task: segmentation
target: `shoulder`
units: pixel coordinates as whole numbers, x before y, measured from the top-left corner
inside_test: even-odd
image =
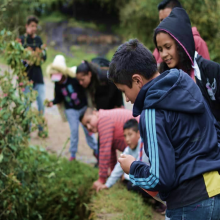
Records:
[[[24,39],[25,37],[25,35],[23,35],[19,36],[20,39]]]
[[[40,36],[36,35],[35,38],[35,40],[42,43],[42,40]]]
[[[198,65],[200,70],[203,73],[211,75],[220,74],[220,64],[210,60],[204,59],[202,56],[198,55],[198,57],[196,59]]]
[[[129,148],[128,146],[124,149],[123,154],[130,155],[130,150],[131,152],[130,146]]]

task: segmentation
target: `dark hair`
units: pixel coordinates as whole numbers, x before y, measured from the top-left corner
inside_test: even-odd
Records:
[[[91,115],[93,112],[95,110],[89,107],[84,111],[83,111],[79,118],[80,122],[82,122],[82,119],[85,117],[83,116]]]
[[[172,9],[176,7],[178,7],[182,8],[181,3],[177,0],[163,0],[163,1],[159,3],[158,7],[158,11],[162,10],[166,8],[170,8]]]
[[[191,62],[190,58],[188,56],[181,45],[174,39],[176,44],[179,57],[180,68],[184,71],[189,75],[192,68],[191,65],[192,65]],[[161,73],[165,71],[170,69],[165,62],[163,62],[160,64],[159,71]],[[159,30],[155,30],[154,35],[154,43],[157,48],[156,36],[157,34],[162,33],[169,34],[165,31]],[[170,37],[174,38],[171,36],[170,36]]]
[[[95,106],[95,95],[97,87],[100,85],[100,76],[102,75],[102,71],[97,64],[86,61],[82,62],[77,68],[76,74],[82,73],[84,75],[88,75],[89,71],[90,71],[92,75],[90,84],[89,85],[87,89],[87,90],[91,96],[91,100],[94,106]],[[106,73],[105,75],[105,79],[107,80]]]
[[[114,82],[114,83],[118,83],[126,85],[130,88],[132,88],[132,76],[136,73],[141,75],[147,79],[150,79],[157,71],[157,66],[156,61],[154,57],[150,51],[141,43],[136,39],[133,39],[126,42],[120,46],[119,47],[115,53],[110,64],[108,75],[108,78]]]
[[[39,21],[37,17],[33,15],[32,15],[28,17],[26,21],[27,26],[28,25],[32,22],[35,22],[37,25],[39,22]]]
[[[132,129],[136,132],[138,132],[139,128],[138,127],[138,123],[136,119],[131,119],[127,121],[126,121],[123,127],[123,130],[130,129]]]

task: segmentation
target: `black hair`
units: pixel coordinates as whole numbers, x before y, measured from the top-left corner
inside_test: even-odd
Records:
[[[192,68],[191,65],[192,65],[191,62],[190,58],[188,56],[181,45],[174,39],[176,44],[179,57],[180,68],[184,71],[189,75]],[[159,71],[161,73],[165,71],[170,69],[169,68],[165,62],[163,62],[160,64]],[[160,33],[164,33],[169,34],[165,31],[161,30],[155,30],[154,35],[154,43],[157,48],[156,35]]]
[[[151,79],[153,75],[157,72],[157,64],[155,59],[151,52],[141,43],[136,39],[133,39],[126,42],[120,46],[119,47],[115,53],[110,64],[108,75],[108,78],[114,82],[114,83],[118,83],[126,85],[130,88],[132,88],[132,76],[137,73],[138,74],[142,75],[143,77],[147,79]]]
[[[89,107],[87,109],[83,111],[79,118],[80,122],[82,122],[82,118],[83,119],[85,115],[91,115],[93,112],[95,110]]]
[[[126,121],[123,127],[123,130],[129,129],[133,129],[136,133],[137,132],[139,131],[138,124],[138,123],[136,119],[131,119],[127,121]]]
[[[170,8],[172,9],[176,7],[178,7],[182,8],[182,7],[181,3],[177,0],[163,0],[163,1],[159,3],[158,7],[158,11],[162,10],[166,8]]]
[[[33,15],[32,15],[28,17],[26,21],[27,26],[28,25],[32,22],[35,22],[37,25],[39,22],[39,21],[37,17]]]

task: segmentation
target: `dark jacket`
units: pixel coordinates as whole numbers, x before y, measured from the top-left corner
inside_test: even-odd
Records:
[[[141,136],[144,142],[145,151],[150,161],[150,167],[142,162],[133,162],[130,168],[130,178],[133,183],[148,190],[155,191],[159,191],[161,198],[168,201],[168,206],[176,208],[174,202],[175,194],[173,197],[172,191],[188,181],[199,176],[203,187],[199,193],[190,201],[187,200],[190,196],[185,196],[186,201],[180,201],[180,206],[194,201],[198,198],[201,199],[208,195],[206,190],[202,190],[205,186],[202,174],[216,170],[220,170],[220,148],[217,143],[220,142],[220,134],[218,138],[219,129],[218,125],[198,87],[190,77],[181,70],[172,69],[165,72],[142,87],[135,101],[133,111],[133,116],[137,116],[141,114],[140,122],[140,130]],[[172,194],[172,199],[168,196]],[[184,193],[182,190],[180,194]]]
[[[78,82],[77,79],[69,77],[68,76],[66,82],[61,84],[57,82],[55,84],[55,97],[53,101],[53,104],[58,104],[64,101],[65,109],[76,109],[78,110],[82,108],[87,105],[87,101],[84,89],[83,88]]]
[[[184,50],[190,59],[193,66],[194,64],[195,49],[195,45],[191,25],[190,20],[186,12],[183,8],[174,8],[168,17],[163,20],[158,26],[155,31],[162,30],[166,32],[175,39]],[[204,59],[199,54],[196,59],[200,72],[201,76],[201,80],[196,77],[196,82],[202,92],[203,95],[207,101],[210,107],[213,114],[218,121],[220,121],[220,64]],[[214,98],[213,96],[214,93]]]
[[[25,63],[23,63],[27,66],[26,70],[27,70],[29,80],[33,81],[34,84],[39,83],[39,84],[43,84],[44,83],[43,79],[43,75],[42,71],[41,66],[38,66],[34,65],[30,66]],[[34,51],[37,48],[42,48],[40,47],[44,44],[43,43],[40,37],[36,35],[33,39],[30,35],[24,35],[20,37],[22,44],[25,47],[23,48],[31,47]],[[44,53],[45,53],[43,57],[44,61],[46,60],[46,52],[44,49]]]
[[[103,69],[91,63],[88,63],[92,73],[92,77],[91,82],[88,88],[87,89],[88,92],[91,97],[93,105],[95,106],[97,110],[102,109],[112,109],[116,107],[120,107],[123,105],[123,101],[122,92],[119,90],[117,88],[114,84],[114,83],[107,79],[107,72],[108,68]]]

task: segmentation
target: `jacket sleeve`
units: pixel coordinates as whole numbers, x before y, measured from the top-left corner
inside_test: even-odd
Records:
[[[110,176],[107,180],[105,185],[109,188],[114,185],[117,181],[124,173],[123,169],[122,169],[120,164],[118,161],[114,168]],[[128,155],[129,153],[129,147],[126,147],[123,153],[123,154]]]
[[[57,104],[61,103],[63,100],[63,96],[61,92],[59,87],[58,87],[56,83],[55,84],[55,97],[53,101],[52,101],[54,105]]]
[[[150,167],[145,163],[138,161],[134,161],[131,166],[129,176],[132,183],[147,190],[152,191],[169,191],[172,187],[175,180],[175,154],[174,149],[171,143],[167,129],[168,122],[166,120],[165,114],[169,114],[165,111],[150,109],[146,109],[148,110],[143,111],[141,116],[140,123],[141,134],[144,141],[145,151],[149,153],[149,157]]]
[[[99,139],[99,181],[103,183],[105,183],[106,180],[108,176],[108,168],[110,167],[111,155],[113,142],[114,126],[114,122],[112,122],[110,118],[106,117],[102,119],[100,119],[98,127]]]
[[[45,62],[47,58],[47,56],[46,49],[43,49],[42,52],[43,55],[42,58]],[[40,37],[39,36],[40,46],[40,48],[43,44],[43,43]]]

